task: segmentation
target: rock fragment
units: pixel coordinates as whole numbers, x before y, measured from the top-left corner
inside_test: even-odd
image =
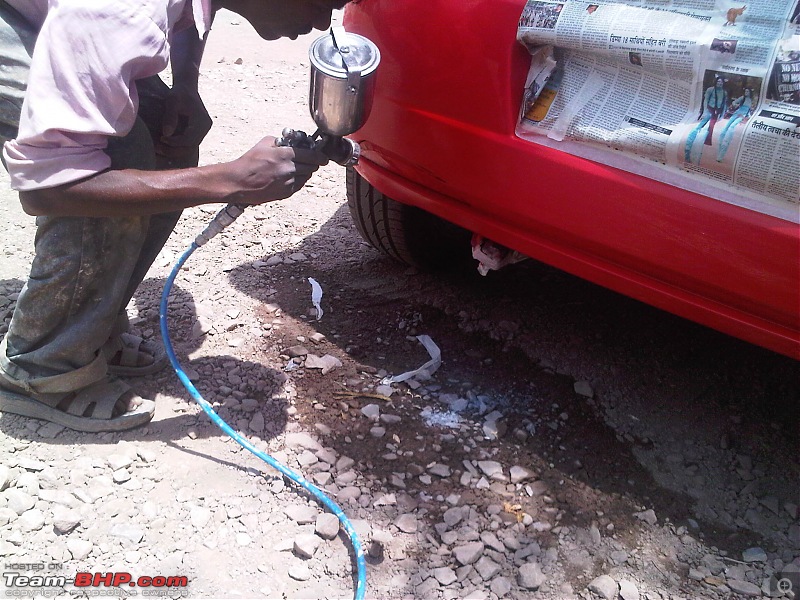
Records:
[[[535,473],[519,465],[511,466],[510,473],[510,481],[515,484],[524,481],[535,478]]]
[[[418,522],[415,516],[409,512],[401,515],[394,521],[394,525],[403,533],[415,533],[418,528]]]
[[[308,505],[294,505],[286,508],[285,513],[288,517],[300,525],[304,525],[312,523],[318,520],[319,514],[317,509]],[[336,519],[335,515],[330,515]]]
[[[309,354],[306,356],[305,367],[308,369],[320,369],[324,376],[335,369],[343,366],[342,362],[334,356],[327,354],[321,357],[313,354]]]
[[[608,575],[601,575],[593,580],[586,588],[597,594],[605,600],[616,600],[619,592],[619,587],[616,581]]]
[[[493,593],[497,595],[498,598],[501,598],[505,596],[511,591],[512,587],[511,583],[505,576],[500,576],[493,579],[490,585],[490,588]]]
[[[478,467],[487,477],[498,480],[505,480],[502,465],[496,461],[478,461]]]
[[[9,487],[10,483],[11,485],[12,477],[11,470],[7,466],[0,464],[0,491],[2,491]]]
[[[74,538],[67,539],[67,547],[74,560],[82,560],[89,556],[94,546],[90,541]]]
[[[122,538],[137,544],[144,538],[144,532],[142,529],[135,525],[127,523],[115,523],[109,531],[109,535]]]
[[[490,558],[484,555],[474,564],[475,569],[484,581],[489,580],[493,578],[500,573],[501,567],[499,564]]]
[[[543,573],[539,564],[535,562],[529,562],[519,566],[518,577],[518,582],[521,587],[530,590],[536,590],[546,581],[546,577]]]
[[[644,511],[640,512],[634,514],[634,516],[640,520],[645,522],[650,525],[653,526],[657,524],[657,517],[653,509],[649,509]]]
[[[191,509],[190,514],[190,521],[195,528],[200,529],[206,526],[210,520],[212,516],[211,510],[205,507],[198,506]]]
[[[5,494],[7,502],[7,507],[12,510],[18,515],[21,515],[35,506],[35,499],[30,495],[20,490],[14,489],[13,488],[6,491]]]
[[[462,565],[469,565],[475,563],[483,555],[484,549],[484,544],[481,542],[471,542],[453,548],[452,552],[457,561]]]
[[[15,522],[15,526],[24,532],[31,532],[40,530],[44,526],[45,520],[45,514],[40,510],[34,508],[22,513]]]
[[[767,562],[768,557],[765,551],[761,548],[756,547],[752,547],[747,549],[743,551],[742,556],[743,561],[748,563],[757,562]]]
[[[293,549],[296,555],[302,558],[308,559],[312,558],[320,546],[321,542],[321,538],[313,534],[300,534],[294,540]]]
[[[730,579],[726,581],[726,585],[733,591],[738,594],[749,597],[761,597],[761,589],[753,583],[746,581],[735,579]]]
[[[448,586],[456,581],[457,577],[455,571],[449,567],[441,567],[433,570],[433,575],[440,584],[444,586]]]
[[[622,579],[619,583],[620,590],[619,593],[620,600],[640,600],[640,594],[638,589],[636,585],[631,581],[626,579]]]
[[[315,533],[323,539],[330,540],[335,539],[339,532],[340,523],[338,518],[334,514],[328,513],[321,513],[316,516],[315,527]]]
[[[53,508],[53,526],[56,533],[60,535],[69,533],[79,525],[81,521],[81,516],[79,511],[59,505],[55,505]]]
[[[296,563],[290,566],[288,571],[288,575],[293,579],[299,581],[306,581],[312,578],[312,574],[311,570],[307,564],[303,563]]]

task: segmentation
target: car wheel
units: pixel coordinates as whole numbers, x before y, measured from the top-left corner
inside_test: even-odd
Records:
[[[470,232],[421,209],[398,202],[386,196],[370,184],[352,168],[347,168],[347,196],[350,213],[362,238],[373,247],[397,261],[423,269],[442,269],[455,266],[471,259]]]

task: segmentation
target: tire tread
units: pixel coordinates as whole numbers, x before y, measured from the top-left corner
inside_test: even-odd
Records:
[[[424,269],[442,269],[469,257],[469,232],[421,209],[400,203],[388,197],[372,186],[352,168],[347,169],[347,190],[348,206],[359,234],[370,245],[398,262]]]

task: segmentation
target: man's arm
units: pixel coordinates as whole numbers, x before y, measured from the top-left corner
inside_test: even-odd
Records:
[[[287,198],[304,185],[317,169],[329,161],[321,152],[306,149],[276,146],[274,138],[267,136],[242,156],[230,162],[186,169],[159,171],[146,171],[133,169],[107,170],[85,179],[53,187],[19,192],[20,200],[26,213],[33,215],[102,217],[100,216],[132,216],[168,212],[202,204],[221,203],[257,204]]]
[[[171,46],[170,55],[172,66],[173,80],[174,84],[185,84],[197,89],[200,66],[205,45],[205,39],[201,39],[195,27],[188,27],[174,34]]]

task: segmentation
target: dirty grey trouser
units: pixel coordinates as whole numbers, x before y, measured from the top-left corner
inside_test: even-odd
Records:
[[[20,295],[6,336],[0,346],[0,374],[32,392],[57,393],[78,389],[103,378],[106,373],[106,363],[101,348],[115,331],[118,319],[176,224],[180,211],[149,216],[116,218],[38,217],[34,257],[29,278]],[[0,70],[0,137],[13,138],[18,124],[30,58],[36,33],[13,11],[0,2],[0,65],[8,66]],[[174,168],[197,165],[197,155],[178,164],[158,165],[151,136],[159,132],[166,86],[160,79],[155,77],[137,82],[140,99],[139,117],[132,131],[125,138],[111,138],[107,151],[111,158],[112,169],[133,168],[141,169]]]

